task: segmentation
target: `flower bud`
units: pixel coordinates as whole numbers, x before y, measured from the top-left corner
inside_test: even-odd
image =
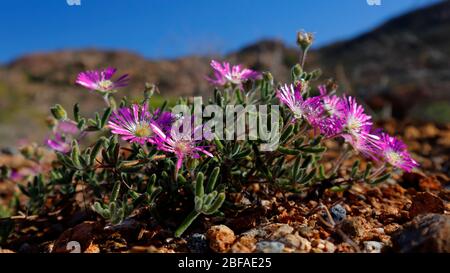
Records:
[[[328,79],[326,83],[326,89],[330,91],[328,92],[334,92],[338,89],[338,85],[334,79]]]
[[[314,80],[315,80],[319,79],[322,74],[322,73],[321,69],[316,69],[309,74],[311,74],[311,78]]]
[[[297,64],[293,67],[292,68],[292,74],[294,79],[299,79],[303,71],[302,67],[298,64]]]
[[[20,148],[20,152],[24,157],[28,159],[29,158],[31,158],[34,153],[35,149],[35,147],[31,144],[27,144],[29,145],[26,145]]]
[[[271,84],[273,84],[274,79],[271,73],[269,72],[264,72],[263,75],[263,79]]]
[[[157,86],[154,84],[146,82],[145,85],[144,95],[144,99],[147,101],[152,97],[156,90],[157,93],[158,91]]]
[[[63,120],[67,119],[67,113],[64,109],[60,104],[57,104],[51,108],[51,112],[56,119],[59,120]]]
[[[299,31],[297,34],[297,45],[304,51],[308,49],[312,44],[314,40],[314,36],[312,32]]]
[[[194,170],[199,164],[199,160],[192,158],[186,162],[187,168],[191,170]]]

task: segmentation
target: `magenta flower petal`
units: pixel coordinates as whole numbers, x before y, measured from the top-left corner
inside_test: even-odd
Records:
[[[54,128],[52,136],[48,137],[45,142],[48,147],[53,150],[63,153],[68,153],[71,149],[71,142],[76,138],[82,135],[75,122],[68,120],[60,121]]]
[[[118,69],[114,68],[109,67],[107,68],[103,71],[101,72],[102,78],[102,80],[110,80],[117,70]]]
[[[153,123],[150,124],[150,125],[153,131],[163,142],[166,141],[167,137],[167,136],[163,131],[157,124]],[[160,141],[159,143],[161,143]]]
[[[64,134],[68,134],[75,135],[79,133],[79,129],[76,123],[72,121],[68,120],[63,120],[65,121],[59,121],[57,126],[56,127],[56,131]]]
[[[321,85],[320,87],[319,85],[320,94],[322,101],[323,107],[326,113],[330,116],[335,116],[340,117],[343,115],[344,111],[344,104],[343,100],[339,97],[335,95],[329,95],[327,90],[325,86]]]
[[[359,137],[355,137],[351,135],[347,134],[341,136],[346,140],[346,142],[350,144],[356,151],[366,157],[375,161],[379,160],[378,159],[377,156],[379,152],[379,148],[375,143],[377,142],[373,141],[367,141],[367,139]]]
[[[368,133],[371,129],[372,125],[371,117],[364,113],[364,109],[361,105],[357,104],[356,100],[352,97],[344,98],[343,109],[343,115],[344,131],[349,134],[355,137],[363,137],[363,135]]]
[[[342,132],[343,122],[342,124],[342,119],[337,116],[325,116],[317,122],[317,127],[323,135],[324,135],[329,138],[334,137],[338,135]]]
[[[333,137],[341,133],[343,126],[343,121],[344,107],[342,99],[340,97],[333,95],[329,95],[325,86],[322,85],[318,87],[320,92],[320,97],[323,111],[318,119],[316,126],[320,131],[323,134],[327,137]]]
[[[181,168],[183,163],[183,159],[184,155],[182,154],[177,154],[177,160],[176,167],[177,173]]]
[[[171,128],[173,123],[176,119],[175,115],[171,112],[167,111],[161,112],[161,110],[160,109],[156,109],[153,114],[153,117],[156,125],[157,124],[161,129],[161,130],[167,134],[170,133]]]
[[[71,146],[70,145],[62,135],[58,133],[55,133],[52,137],[47,139],[46,142],[47,146],[55,151],[57,151],[63,153],[67,153],[71,150]]]
[[[9,178],[10,179],[15,182],[21,181],[26,176],[24,175],[18,171],[14,169],[15,170],[12,170],[10,175]]]
[[[210,157],[214,157],[214,155],[202,147],[196,147],[195,150],[199,151],[205,154]]]

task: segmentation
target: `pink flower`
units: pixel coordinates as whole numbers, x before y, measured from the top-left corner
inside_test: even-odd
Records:
[[[159,150],[174,153],[177,158],[176,169],[177,174],[182,165],[183,161],[186,157],[196,158],[200,158],[200,152],[210,157],[214,157],[210,152],[206,150],[207,146],[198,146],[199,140],[194,140],[197,130],[202,130],[202,125],[193,130],[192,134],[186,134],[175,132],[171,132],[171,134],[166,134],[158,127],[154,128],[154,132],[159,136],[156,144]]]
[[[160,109],[156,109],[153,114],[153,119],[160,129],[166,134],[170,132],[173,123],[176,119],[175,115],[171,112],[167,111],[161,112],[161,110]]]
[[[22,174],[22,173],[17,170],[13,169],[11,172],[9,179],[10,179],[15,182],[21,181],[26,176]]]
[[[329,116],[325,115],[317,122],[315,127],[318,128],[321,133],[328,138],[330,138],[334,137],[338,135],[342,132],[343,121],[341,120],[343,119],[336,115]]]
[[[135,104],[130,107],[124,107],[119,109],[111,115],[111,117],[108,123],[108,127],[113,131],[110,131],[114,134],[120,135],[122,139],[131,143],[138,143],[142,145],[148,142],[153,143],[155,136],[153,129],[156,125],[155,121],[151,117],[146,104],[142,106]]]
[[[321,101],[323,110],[321,119],[318,123],[318,128],[325,136],[330,137],[336,136],[338,134],[342,131],[343,123],[344,107],[342,99],[340,97],[333,95],[328,95],[327,93],[326,87],[322,85],[323,86],[319,86],[320,94]]]
[[[379,137],[372,133],[372,124],[371,117],[365,114],[362,106],[358,104],[354,98],[350,97],[344,97],[342,100],[342,115],[339,115],[340,131],[335,134],[341,136],[357,151],[365,156],[375,160],[377,159],[376,155],[379,148]]]
[[[419,165],[410,155],[407,150],[406,145],[400,140],[385,133],[380,133],[380,139],[381,137],[380,146],[380,151],[383,157],[387,162],[393,166],[404,170],[405,171],[410,172],[411,170]]]
[[[320,120],[322,115],[323,109],[320,101],[320,97],[313,97],[305,99],[302,96],[304,85],[298,83],[294,88],[294,84],[288,85],[286,84],[276,91],[276,95],[282,103],[283,103],[290,109],[294,116],[294,119],[306,119],[311,126],[316,126]]]
[[[76,124],[77,123],[67,120],[63,121],[60,121],[55,128],[52,136],[46,139],[46,145],[50,148],[56,151],[63,153],[68,153],[71,149],[71,143],[74,138],[81,133]]]
[[[344,111],[344,107],[345,107],[341,98],[335,95],[328,95],[327,93],[326,87],[322,85],[323,86],[319,86],[320,94],[322,101],[323,108],[325,112],[329,116],[335,116],[340,117],[342,116]]]
[[[16,182],[24,181],[27,177],[33,177],[42,172],[41,167],[39,166],[31,166],[27,167],[22,167],[19,169],[12,169],[9,177],[8,177],[11,181]]]
[[[342,135],[342,136],[346,142],[350,144],[356,151],[366,157],[376,161],[378,160],[377,156],[379,152],[379,148],[376,141],[367,141],[367,139],[353,136],[348,134],[347,134]]]
[[[123,87],[127,85],[129,79],[127,74],[121,76],[115,81],[110,80],[116,71],[116,69],[110,67],[106,69],[99,71],[91,71],[81,72],[77,78],[76,83],[88,89],[103,92],[110,92],[115,90],[118,88]]]
[[[242,83],[250,79],[255,79],[259,78],[261,74],[258,72],[242,67],[242,65],[231,66],[230,63],[226,62],[220,63],[214,60],[211,61],[211,66],[214,70],[214,74],[215,78],[206,78],[212,83],[221,86],[223,86],[229,83],[239,86],[242,90]]]
[[[342,122],[343,120],[342,134],[343,136],[347,135],[357,139],[361,138],[368,142],[373,142],[371,143],[376,144],[379,139],[379,137],[371,133],[372,125],[371,116],[364,114],[364,108],[360,105],[359,105],[353,97],[344,97],[343,102],[343,115]]]
[[[56,131],[61,132],[59,133],[75,135],[79,133],[80,133],[80,131],[76,123],[72,121],[68,120],[63,120],[65,121],[59,121],[56,127]]]
[[[53,138],[48,138],[46,141],[47,146],[52,149],[59,152],[64,153],[70,152],[71,148],[70,144],[65,137],[58,133],[56,133],[51,137]]]

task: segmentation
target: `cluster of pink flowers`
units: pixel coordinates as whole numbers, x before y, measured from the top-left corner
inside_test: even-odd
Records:
[[[113,133],[121,136],[123,140],[133,143],[134,142],[143,145],[147,143],[154,144],[158,150],[173,153],[177,157],[176,172],[182,167],[183,160],[187,157],[200,158],[199,152],[211,157],[214,156],[203,146],[199,146],[199,141],[195,140],[192,135],[187,136],[183,134],[177,134],[171,131],[172,125],[179,120],[170,112],[164,112],[157,109],[152,115],[149,111],[146,105],[142,106],[135,104],[130,107],[124,107],[113,113],[108,124]]]
[[[171,129],[173,124],[178,119],[170,112],[157,109],[151,113],[148,108],[147,104],[142,105],[134,104],[129,107],[124,107],[113,112],[108,122],[108,126],[113,134],[119,135],[125,141],[142,145],[149,143],[155,145],[156,148],[162,151],[173,153],[177,157],[176,172],[181,168],[183,161],[186,157],[199,158],[201,153],[211,157],[213,156],[205,146],[199,146],[199,141],[195,140],[192,136],[187,136],[175,134],[171,134]],[[125,87],[129,79],[127,74],[120,77],[115,81],[110,80],[116,71],[116,68],[108,68],[100,71],[89,71],[80,73],[77,78],[76,83],[89,89],[105,93],[112,92],[121,87]],[[71,141],[82,133],[78,128],[76,123],[68,120],[64,121],[60,121],[53,131],[53,135],[46,140],[46,143],[49,148],[62,153],[68,153],[71,149]],[[241,70],[233,67],[231,75],[235,83],[239,85],[235,73],[240,73],[241,77],[253,77],[253,73],[246,70]]]
[[[419,165],[408,153],[406,146],[402,141],[379,130],[374,131],[371,116],[366,114],[363,107],[356,102],[355,98],[348,96],[339,97],[328,93],[325,86],[319,86],[320,95],[306,98],[305,93],[308,88],[307,82],[298,82],[294,84],[281,86],[276,92],[278,99],[290,109],[293,117],[292,121],[301,119],[307,121],[311,127],[328,138],[340,137],[358,152],[371,159],[385,161],[395,167],[410,171]],[[158,109],[151,114],[146,105],[142,106],[135,104],[130,107],[121,108],[113,113],[108,123],[108,127],[116,134],[126,141],[143,145],[147,143],[153,144],[160,150],[175,154],[177,158],[177,171],[181,168],[183,160],[187,157],[197,158],[202,153],[208,156],[213,156],[205,146],[201,146],[192,136],[178,135],[171,132],[172,126],[177,119],[171,112],[163,112]],[[248,80],[258,79],[261,75],[260,73],[243,67],[241,65],[233,66],[226,62],[220,63],[213,60],[211,64],[215,78],[207,78],[210,82],[216,85],[223,86],[230,84],[242,89],[242,84]],[[129,77],[125,74],[115,81],[110,80],[116,71],[113,67],[100,71],[89,71],[80,73],[75,82],[89,89],[104,92],[111,92],[120,87],[126,86]],[[53,136],[47,140],[47,145],[57,151],[65,153],[70,150],[70,142],[76,135],[80,133],[75,123],[68,121],[60,121],[56,127]]]
[[[328,138],[341,137],[348,143],[358,152],[365,156],[374,160],[383,160],[393,166],[409,172],[419,164],[412,158],[408,152],[405,144],[400,140],[385,133],[378,131],[374,131],[373,124],[371,116],[366,114],[363,107],[356,102],[355,98],[348,96],[340,97],[328,94],[325,86],[319,86],[320,94],[321,95],[304,99],[303,95],[307,87],[305,83],[300,82],[295,85],[285,85],[278,89],[276,94],[280,101],[290,109],[293,115],[293,120],[302,119],[307,121],[311,127],[317,130]]]

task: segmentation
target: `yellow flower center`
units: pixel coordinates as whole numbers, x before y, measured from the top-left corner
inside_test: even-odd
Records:
[[[360,129],[361,125],[359,121],[358,120],[354,118],[350,118],[347,123],[347,130],[351,133],[357,133]]]
[[[400,163],[402,161],[402,157],[397,153],[393,151],[387,151],[386,153],[386,157],[388,160],[392,165],[396,165]]]
[[[180,141],[179,143],[178,141],[176,148],[179,152],[184,153],[188,152],[190,150],[190,146],[188,142],[186,141]]]
[[[134,133],[135,133],[135,136],[140,137],[147,137],[151,136],[153,132],[152,131],[149,125],[144,123],[145,124],[139,124],[137,125]]]
[[[323,105],[327,114],[331,116],[337,114],[334,112],[336,112],[334,107],[330,103],[326,102],[328,103],[324,103]]]
[[[241,81],[241,76],[240,74],[231,72],[231,73],[226,74],[225,77],[231,82],[235,84],[239,84]]]
[[[303,111],[300,107],[299,105],[295,105],[297,106],[293,107],[293,110],[292,108],[295,118],[302,118],[304,116],[304,112]]]
[[[113,82],[109,80],[106,80],[98,82],[98,88],[102,91],[107,91],[113,86]]]

